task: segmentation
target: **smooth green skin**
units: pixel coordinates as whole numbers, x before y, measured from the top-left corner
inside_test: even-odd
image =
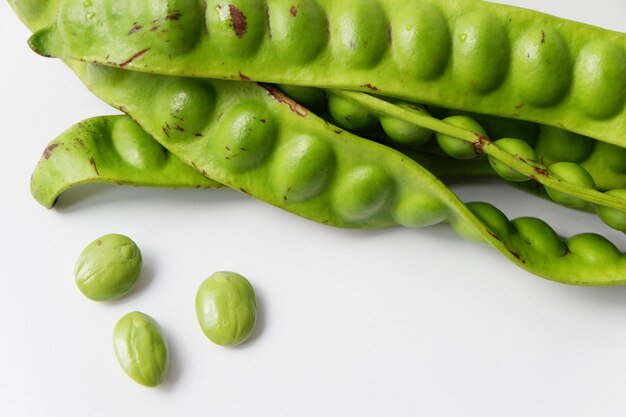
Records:
[[[409,101],[530,121],[556,126],[626,148],[626,35],[524,9],[476,0],[412,0],[399,3],[395,0],[340,1],[326,0],[271,1],[267,10],[262,0],[233,0],[227,5],[216,0],[140,0],[129,2],[110,0],[86,3],[82,0],[68,0],[62,7],[56,23],[32,36],[31,46],[42,55],[76,59],[140,71],[174,75],[258,81],[372,92]]]
[[[601,206],[597,206],[596,209],[598,215],[605,223],[611,227],[626,233],[626,219],[620,211],[613,209]],[[626,190],[624,189],[609,190],[607,194],[626,199]]]
[[[434,134],[431,130],[420,127],[392,117],[382,116],[380,120],[381,127],[394,143],[405,146],[419,146],[428,142],[433,138]],[[400,107],[407,107],[428,114],[427,110],[424,107],[408,103],[395,103]]]
[[[580,165],[572,162],[559,162],[549,166],[549,170],[552,175],[563,181],[591,189],[595,189],[595,183],[592,176]],[[546,186],[546,191],[552,200],[562,205],[573,208],[583,207],[588,204],[585,200],[579,199],[550,188]],[[626,216],[621,212],[624,219],[626,220]]]
[[[112,301],[120,298],[130,291],[139,278],[142,266],[142,258],[141,251],[133,241],[126,236],[118,234],[108,234],[95,240],[84,249],[77,260],[74,273],[77,286],[83,295],[94,301]]]
[[[626,151],[620,152],[623,149],[602,143],[594,148],[589,161],[585,161],[584,166],[594,177],[599,189],[604,190],[614,188],[622,188],[626,180],[626,175],[623,174],[622,161],[623,159],[616,156],[615,153],[624,153]],[[488,116],[475,114],[475,118],[486,124],[492,136],[499,137],[505,136],[518,137],[522,138],[532,144],[533,139],[528,136],[532,130],[532,125],[527,123],[508,119],[503,119],[492,116]],[[320,103],[320,94],[312,88],[300,87],[291,86],[292,93],[295,89],[299,97],[312,102]],[[30,10],[37,9],[28,3],[37,3],[42,0],[21,0],[19,7],[25,7]],[[42,12],[49,15],[50,9],[41,7]],[[513,136],[507,134],[512,131],[516,132]],[[75,63],[72,65],[80,67],[80,64]],[[37,27],[31,24],[31,28],[36,29]],[[604,159],[610,163],[603,163]],[[427,23],[421,22],[426,25]]]
[[[348,99],[330,93],[328,97],[328,111],[337,125],[349,131],[359,134],[370,134],[381,129],[377,117],[369,111],[358,104]]]
[[[170,359],[168,343],[162,329],[155,319],[146,314],[136,311],[125,315],[116,323],[113,333],[113,347],[118,362],[126,374],[136,382],[147,387],[155,387],[164,382],[169,372]]]
[[[123,107],[148,133],[188,164],[196,166],[218,182],[293,213],[320,223],[339,227],[376,228],[404,224],[416,226],[433,224],[432,207],[443,206],[444,212],[434,220],[450,222],[457,230],[461,224],[470,229],[516,264],[537,275],[564,283],[583,285],[611,285],[626,283],[626,256],[619,255],[610,261],[595,262],[603,256],[592,246],[584,246],[591,254],[581,251],[570,251],[552,229],[534,225],[528,226],[529,235],[522,234],[514,228],[494,230],[490,225],[505,222],[491,212],[475,214],[432,174],[400,152],[340,130],[307,111],[272,86],[214,80],[165,77],[92,65],[76,71],[92,91],[116,107]],[[303,199],[293,201],[288,198],[289,184],[274,182],[276,167],[289,166],[282,174],[292,179],[291,187],[314,190]],[[327,149],[323,152],[292,154],[283,150],[305,136],[310,149]],[[172,109],[183,121],[179,129],[167,129],[172,122]],[[564,246],[558,253],[537,250],[540,245]],[[328,175],[314,175],[319,169],[332,172]],[[555,242],[534,241],[536,235]]]
[[[537,157],[533,148],[526,142],[520,139],[510,138],[503,138],[492,142],[495,146],[523,161],[536,161]],[[493,169],[499,176],[508,181],[519,182],[530,180],[529,177],[505,165],[501,162],[493,157],[488,157],[489,161]]]
[[[217,188],[222,186],[197,172],[167,151],[127,116],[104,116],[85,120],[71,127],[47,145],[31,177],[31,193],[40,204],[47,208],[52,208],[61,193],[72,187],[89,183],[107,183],[148,187],[205,188]]]
[[[497,235],[486,224],[502,224],[504,219],[495,211],[482,210],[482,219],[464,205],[442,184],[428,172],[402,155],[383,146],[332,130],[327,125],[292,102],[273,92],[272,99],[264,89],[252,84],[242,83],[237,87],[206,80],[172,79],[110,70],[78,63],[70,63],[73,69],[92,90],[113,105],[124,108],[154,137],[187,163],[206,168],[205,173],[223,183],[302,216],[326,224],[357,227],[381,227],[388,224],[433,224],[432,212],[422,212],[420,205],[411,210],[406,209],[406,200],[431,203],[441,202],[447,209],[446,218],[457,230],[464,225],[478,234],[517,265],[540,276],[565,283],[581,285],[612,285],[626,282],[626,262],[623,255],[609,256],[611,262],[606,262],[607,254],[612,255],[611,243],[604,239],[605,245],[596,244],[601,237],[580,235],[564,243],[549,226],[537,219],[520,218],[512,221],[513,227],[503,235]],[[283,133],[313,130],[314,135],[336,150],[346,162],[337,166],[348,166],[356,160],[360,163],[380,163],[382,169],[388,169],[401,187],[395,190],[395,196],[408,195],[407,199],[400,198],[396,206],[393,199],[383,206],[384,212],[377,216],[350,224],[345,220],[331,215],[334,202],[341,204],[342,199],[329,201],[327,192],[311,200],[293,205],[284,200],[284,196],[271,189],[267,182],[267,164],[260,164],[252,171],[254,175],[230,172],[223,154],[208,152],[206,142],[188,132],[196,129],[172,132],[165,129],[169,113],[159,106],[160,112],[146,111],[161,102],[172,103],[172,97],[182,97],[175,90],[196,89],[204,84],[215,93],[210,101],[214,111],[205,115],[205,121],[191,120],[191,126],[202,126],[208,131],[216,127],[216,116],[232,107],[232,101],[248,101],[261,103],[257,110],[267,109],[278,116],[273,122],[279,124]],[[195,105],[195,97],[204,95],[188,91],[182,95],[192,109]],[[178,87],[160,94],[162,85],[179,82]],[[406,213],[413,214],[413,219],[406,219]],[[569,241],[577,244],[568,249]],[[206,95],[201,101],[206,105]]]
[[[471,159],[477,156],[478,154],[477,150],[473,143],[468,142],[461,140],[456,137],[437,132],[436,135],[437,142],[442,150],[448,155],[454,158],[461,159]],[[451,125],[462,128],[485,135],[487,134],[484,129],[474,120],[466,116],[451,116],[441,120],[444,122]]]
[[[202,283],[198,289],[195,302],[197,319],[204,334],[213,342],[222,346],[236,346],[246,341],[251,335],[255,325],[257,316],[257,308],[255,292],[252,286],[246,278],[234,272],[226,271],[221,271],[213,274]]]

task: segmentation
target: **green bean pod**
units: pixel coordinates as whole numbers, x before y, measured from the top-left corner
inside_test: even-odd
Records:
[[[165,77],[90,65],[80,75],[92,91],[113,105],[124,110],[158,141],[188,164],[196,167],[209,177],[223,184],[305,218],[327,225],[350,228],[375,228],[399,225],[417,228],[447,221],[461,236],[488,243],[519,266],[539,276],[565,283],[583,285],[609,285],[626,283],[626,257],[605,238],[592,234],[577,235],[565,242],[546,224],[537,219],[517,219],[511,222],[497,209],[486,203],[463,204],[449,189],[427,170],[401,153],[380,144],[360,138],[327,123],[296,103],[272,86],[204,79]]]
[[[556,126],[626,148],[626,35],[524,9],[476,0],[371,0],[349,1],[317,0],[234,0],[227,2],[216,0],[137,0],[132,2],[67,0],[63,3],[55,24],[34,34],[30,42],[34,50],[43,55],[75,59],[139,71],[173,75],[244,80],[366,91],[416,102],[525,120]]]
[[[74,186],[90,183],[108,183],[149,187],[206,188],[218,188],[220,184],[202,175],[168,152],[127,116],[105,116],[86,120],[73,126],[47,145],[31,177],[31,193],[40,204],[47,208],[51,208],[61,193]]]

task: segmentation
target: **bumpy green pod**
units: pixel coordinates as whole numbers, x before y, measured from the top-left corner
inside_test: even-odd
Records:
[[[216,0],[138,0],[133,2],[68,0],[62,6],[56,22],[50,27],[35,34],[31,40],[32,47],[42,55],[76,59],[140,71],[176,75],[244,80],[367,91],[417,102],[526,120],[557,126],[621,146],[626,148],[626,35],[519,8],[475,0],[370,0],[354,2],[327,0],[299,0],[289,1],[235,0],[227,3]]]
[[[73,126],[47,145],[31,177],[31,193],[39,203],[48,208],[52,207],[61,193],[74,186],[89,183],[109,183],[149,187],[206,188],[218,188],[220,184],[202,175],[168,152],[127,116],[104,116],[83,121]]]
[[[91,90],[114,106],[122,107],[156,139],[187,163],[200,169],[208,176],[234,189],[239,190],[290,212],[321,223],[340,227],[369,228],[399,225],[419,227],[448,221],[461,235],[488,243],[518,265],[540,276],[566,283],[584,285],[605,285],[626,283],[626,257],[602,237],[575,237],[573,246],[563,241],[546,224],[519,222],[525,229],[516,228],[496,209],[484,204],[478,209],[467,207],[444,185],[428,171],[401,153],[336,128],[310,113],[272,86],[214,80],[165,77],[90,65],[81,76]],[[172,129],[173,124],[179,122],[179,129]]]

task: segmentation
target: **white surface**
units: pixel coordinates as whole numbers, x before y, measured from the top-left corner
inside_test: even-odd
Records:
[[[0,416],[316,416],[625,416],[626,403],[626,288],[577,288],[557,284],[534,277],[510,263],[492,249],[462,242],[445,225],[424,230],[345,231],[314,224],[231,191],[148,190],[99,186],[73,191],[62,197],[58,208],[47,212],[29,196],[29,175],[47,141],[80,119],[113,112],[93,97],[61,63],[31,54],[25,42],[29,35],[4,1],[0,3],[0,118],[3,136],[0,157],[0,185],[3,193],[0,215]],[[225,268],[247,275],[259,293],[260,321],[253,340],[239,349],[223,349],[208,342],[196,323],[193,300],[198,284],[211,273]],[[145,256],[145,273],[132,296],[111,304],[95,304],[82,297],[73,283],[73,264],[82,247],[95,238],[109,232],[125,233],[137,241]],[[172,372],[167,385],[156,389],[141,388],[126,377],[116,363],[111,345],[111,331],[116,320],[133,309],[155,316],[168,334],[173,356]],[[512,217],[528,214],[544,218],[564,235],[585,231],[600,232],[623,244],[623,235],[610,231],[590,215],[572,212],[494,184],[457,188],[462,199],[492,201]],[[626,3],[622,0],[571,1],[511,0],[506,2],[533,8],[626,32]]]

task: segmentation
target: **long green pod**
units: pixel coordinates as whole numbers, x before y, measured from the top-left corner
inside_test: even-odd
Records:
[[[318,0],[230,0],[137,0],[133,2],[68,0],[62,5],[56,23],[31,37],[31,46],[42,55],[76,59],[140,71],[174,75],[245,80],[366,91],[416,102],[515,118],[556,126],[626,148],[626,35],[524,9],[476,0],[372,0],[350,1]]]
[[[394,117],[470,143],[475,149],[475,154],[485,153],[518,172],[546,186],[568,195],[576,197],[590,203],[611,208],[622,211],[626,211],[626,200],[603,193],[595,189],[565,182],[556,177],[548,170],[546,166],[536,161],[527,160],[498,147],[497,142],[494,142],[482,132],[473,131],[460,127],[451,125],[433,117],[408,108],[401,108],[393,104],[364,93],[339,90],[333,90],[333,94],[348,98],[355,101],[371,111]]]
[[[71,127],[47,145],[31,177],[31,193],[40,204],[47,208],[51,208],[61,193],[74,186],[89,183],[108,183],[149,187],[200,188],[218,188],[220,184],[202,175],[171,154],[127,116],[104,116],[85,120]]]
[[[80,76],[91,90],[112,105],[122,108],[150,134],[178,157],[223,184],[293,213],[320,223],[339,227],[374,228],[398,225],[420,227],[447,221],[462,236],[488,243],[517,265],[539,276],[565,283],[583,285],[609,285],[626,283],[626,258],[609,240],[594,234],[577,235],[565,242],[546,224],[537,219],[521,218],[511,222],[498,210],[486,203],[463,204],[449,189],[427,170],[401,153],[380,144],[360,138],[333,126],[304,109],[272,86],[204,79],[166,77],[91,65]]]

